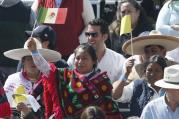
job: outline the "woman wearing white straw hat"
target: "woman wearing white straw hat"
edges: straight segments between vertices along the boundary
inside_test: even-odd
[[[142,113],[141,118],[142,119],[178,119],[179,117],[179,65],[175,65],[165,68],[164,73],[164,78],[156,82],[155,81],[155,85],[165,89],[166,91],[165,95],[155,100],[154,100],[148,104],[147,104]]]
[[[13,100],[12,96],[19,85],[23,85],[25,87],[25,91],[28,95],[32,91],[37,82],[39,81],[40,77],[40,72],[35,65],[32,58],[31,53],[27,48],[27,42],[30,40],[27,40],[24,45],[24,48],[15,49],[4,52],[4,55],[9,58],[16,60],[21,60],[23,65],[23,67],[21,71],[13,74],[8,77],[5,83],[4,88],[5,91],[8,98],[9,103],[11,104],[11,107],[13,107],[13,103],[12,105]],[[51,62],[55,62],[61,59],[61,54],[55,51],[47,49],[43,49],[41,44],[40,41],[34,38],[37,45],[38,49],[47,61]]]

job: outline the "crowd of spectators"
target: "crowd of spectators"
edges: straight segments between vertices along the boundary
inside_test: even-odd
[[[26,4],[26,1],[16,0],[0,0],[0,35],[1,39],[0,52],[0,118],[15,119],[13,118],[24,119],[114,119],[162,119],[177,119],[179,115],[179,103],[178,99],[179,89],[179,54],[179,0],[114,0],[111,5],[108,0],[100,0],[100,14],[97,19],[97,4],[91,4],[92,0],[79,0],[75,1],[69,0],[34,0],[32,4]],[[67,8],[67,16],[64,24],[38,23],[39,11],[41,7],[48,8]],[[125,15],[131,15],[131,32],[127,33],[121,34],[121,22]],[[128,111],[123,110],[128,109]]]

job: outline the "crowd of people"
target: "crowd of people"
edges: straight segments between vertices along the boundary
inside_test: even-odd
[[[2,40],[0,56],[1,61],[0,66],[0,118],[11,119],[140,119],[177,119],[179,116],[179,63],[178,57],[179,51],[179,14],[179,4],[178,0],[169,0],[164,3],[156,19],[150,19],[141,2],[134,0],[121,0],[117,5],[116,14],[111,24],[108,24],[103,18],[96,18],[91,4],[89,0],[79,0],[75,1],[67,0],[34,0],[31,7],[26,6],[21,0],[2,0],[0,3],[0,34]],[[40,24],[37,20],[40,7],[51,8],[67,8],[67,17],[64,24]],[[125,33],[120,35],[121,22],[122,18],[127,15],[131,15],[131,33]],[[121,104],[127,104],[125,108],[129,109],[126,115],[122,109]],[[110,41],[110,47],[107,47],[106,40]]]

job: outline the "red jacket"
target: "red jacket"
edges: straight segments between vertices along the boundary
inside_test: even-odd
[[[0,118],[5,118],[10,117],[11,113],[11,111],[10,104],[9,104],[5,93],[2,85],[0,81]]]

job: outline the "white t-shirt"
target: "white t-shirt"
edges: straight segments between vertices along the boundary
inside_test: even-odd
[[[6,81],[4,85],[4,89],[7,96],[9,102],[12,108],[13,106],[13,100],[12,96],[15,91],[19,85],[23,85],[25,88],[26,93],[29,94],[32,90],[32,85],[31,81],[26,79],[22,74],[22,72],[18,72],[16,73],[15,73],[9,76]]]

